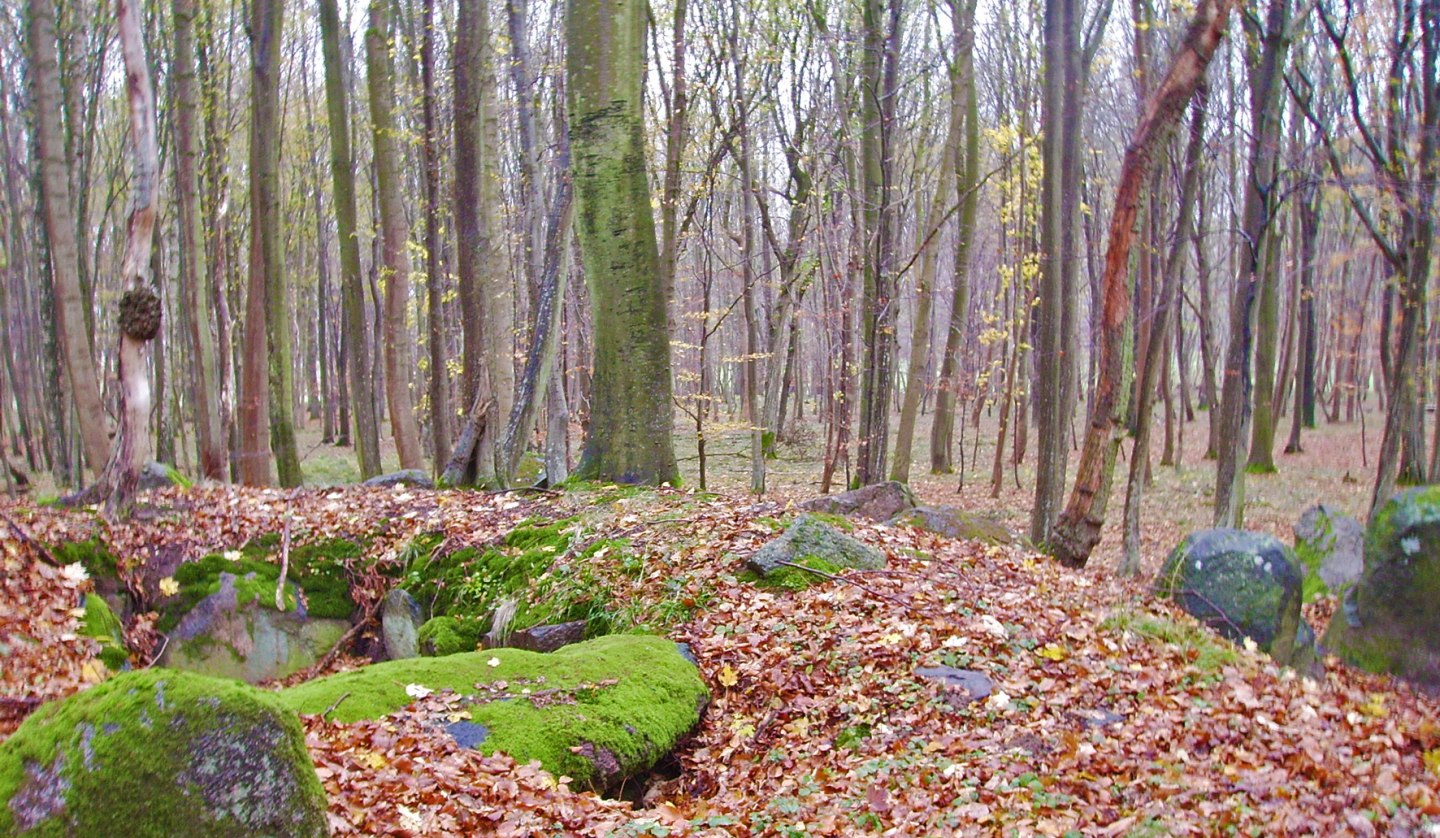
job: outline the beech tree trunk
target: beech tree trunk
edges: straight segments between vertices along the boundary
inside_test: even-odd
[[[76,215],[72,199],[61,120],[62,94],[57,58],[55,5],[52,0],[30,0],[28,34],[41,196],[49,249],[56,333],[63,358],[68,388],[71,392],[86,466],[97,476],[105,466],[110,446],[104,408],[86,325],[86,297],[82,289],[76,233]]]
[[[592,302],[594,331],[594,373],[587,436],[576,478],[629,483],[674,483],[679,475],[672,444],[670,350],[664,285],[661,274],[645,165],[643,125],[643,100],[646,6],[638,0],[568,0],[565,23],[568,43],[566,83],[570,109],[569,127],[574,167],[577,230]]]

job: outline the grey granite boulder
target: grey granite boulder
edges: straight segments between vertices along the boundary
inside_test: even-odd
[[[990,518],[965,511],[952,506],[929,507],[920,506],[900,513],[888,520],[889,524],[911,526],[949,538],[974,541],[994,545],[1009,545],[1015,542],[1014,536],[1000,523]]]
[[[419,489],[434,489],[434,483],[430,476],[422,470],[416,469],[405,469],[399,471],[375,476],[364,481],[362,485],[370,487],[392,487],[402,485]]]
[[[761,547],[747,561],[748,568],[765,578],[797,570],[788,564],[799,564],[830,572],[847,568],[878,569],[885,565],[885,555],[876,549],[858,541],[812,515],[801,515],[794,520],[784,533]]]
[[[838,515],[877,522],[886,521],[915,506],[914,496],[909,487],[897,481],[888,481],[862,487],[834,495],[823,495],[799,504],[804,511]]]
[[[1182,608],[1225,637],[1238,642],[1248,637],[1278,662],[1287,665],[1297,664],[1296,651],[1304,658],[1304,649],[1297,649],[1297,639],[1302,621],[1300,613],[1302,576],[1290,548],[1268,534],[1222,528],[1193,532],[1167,558],[1155,583],[1156,594],[1173,599]]]
[[[420,653],[418,635],[420,627],[423,623],[421,606],[409,592],[395,587],[386,594],[381,607],[381,627],[386,659],[393,660],[418,657]]]

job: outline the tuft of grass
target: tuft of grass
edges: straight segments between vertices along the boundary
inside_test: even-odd
[[[1100,624],[1101,629],[1120,633],[1129,632],[1153,642],[1173,645],[1202,673],[1210,674],[1239,661],[1239,656],[1233,645],[1193,622],[1182,622],[1163,615],[1122,607],[1108,616]]]

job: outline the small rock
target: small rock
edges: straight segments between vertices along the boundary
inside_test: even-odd
[[[479,749],[489,735],[489,729],[484,725],[462,720],[448,723],[444,726],[446,730],[457,743],[463,747],[475,749]]]
[[[800,504],[800,508],[806,511],[833,514],[879,522],[886,521],[915,506],[913,493],[906,484],[895,481],[885,481],[834,495],[823,495]]]
[[[511,633],[505,645],[510,647],[545,653],[556,651],[565,646],[582,642],[586,625],[584,620],[551,625],[537,626]]]
[[[143,465],[140,472],[137,487],[137,491],[146,491],[180,485],[184,482],[175,468],[167,464],[151,460]]]
[[[1098,707],[1085,709],[1069,711],[1069,715],[1081,723],[1085,728],[1098,729],[1122,723],[1126,717],[1103,708]]]
[[[392,660],[419,657],[418,632],[423,622],[420,604],[404,589],[394,588],[387,593],[382,604],[382,636],[386,659]]]
[[[989,677],[980,672],[945,666],[917,668],[913,674],[919,677],[936,682],[948,692],[958,691],[963,692],[964,704],[984,700],[990,696],[993,690],[993,683]]]
[[[418,489],[434,489],[434,482],[427,473],[418,469],[405,469],[400,471],[379,475],[365,480],[362,485],[372,487],[393,487],[402,485]]]

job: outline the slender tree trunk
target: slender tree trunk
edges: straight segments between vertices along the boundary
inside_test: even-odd
[[[379,443],[379,423],[375,408],[371,355],[367,346],[364,288],[356,218],[357,214],[345,67],[342,58],[337,0],[318,0],[325,67],[326,103],[330,134],[332,184],[337,223],[344,330],[343,354],[355,413],[355,441],[359,468],[362,479],[378,475],[381,470]]]
[[[35,130],[42,202],[49,247],[56,331],[80,434],[85,463],[97,476],[106,465],[110,446],[102,397],[90,348],[76,234],[76,217],[71,194],[61,122],[61,88],[57,60],[55,7],[52,0],[30,0],[28,35],[35,115]]]
[[[1147,179],[1156,150],[1179,119],[1196,89],[1203,83],[1205,71],[1227,27],[1234,0],[1201,0],[1167,73],[1146,104],[1136,131],[1125,153],[1115,200],[1106,255],[1102,308],[1103,338],[1100,347],[1099,375],[1090,406],[1090,419],[1073,489],[1065,509],[1047,541],[1057,558],[1066,565],[1083,566],[1098,542],[1107,506],[1116,452],[1124,430],[1125,321],[1130,304],[1126,276],[1140,202],[1140,189]]]
[[[394,112],[394,90],[387,4],[382,0],[372,0],[370,7],[370,26],[366,33],[366,57],[382,244],[382,277],[384,282],[383,349],[386,403],[402,469],[424,469],[424,461],[411,392],[411,376],[414,354],[410,331],[406,324],[409,288],[408,224],[402,203],[402,168]]]
[[[450,443],[450,428],[453,412],[450,406],[448,379],[446,372],[445,321],[443,302],[445,283],[440,264],[441,235],[440,172],[434,75],[435,41],[434,0],[423,0],[421,53],[423,133],[422,146],[426,214],[425,227],[428,333],[429,391],[433,461],[437,467],[448,458]]]
[[[188,336],[192,362],[194,391],[191,395],[195,408],[195,425],[201,478],[223,482],[225,478],[225,445],[219,407],[216,347],[211,338],[204,248],[202,242],[197,165],[199,150],[196,116],[200,107],[195,65],[194,23],[196,15],[195,0],[175,0],[173,11],[174,27],[174,72],[176,163],[176,193],[179,233],[181,301],[187,313]]]

